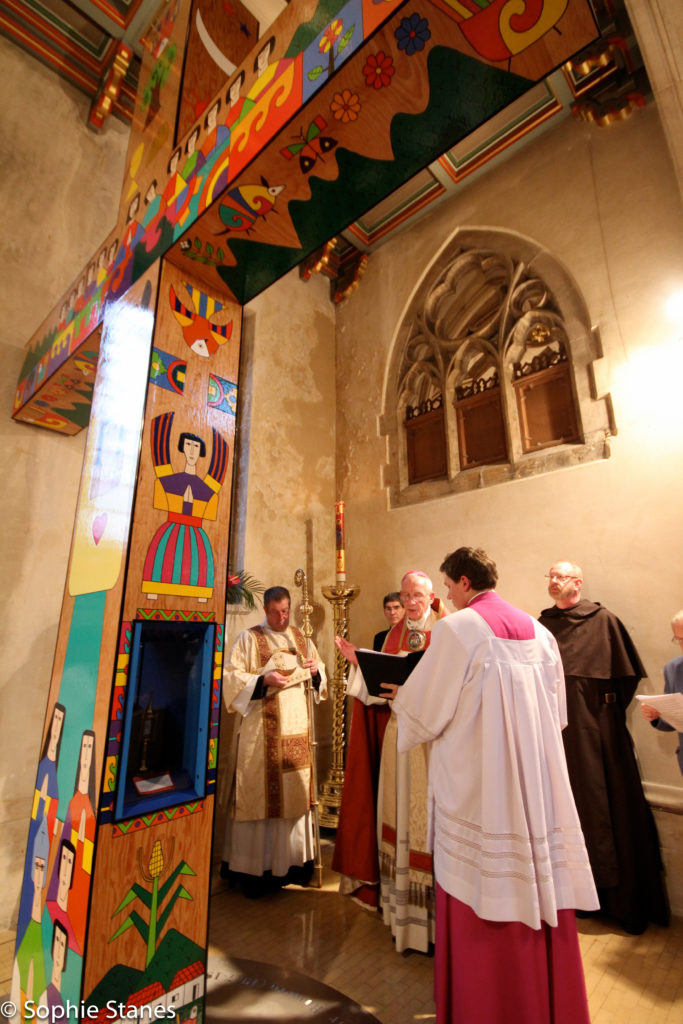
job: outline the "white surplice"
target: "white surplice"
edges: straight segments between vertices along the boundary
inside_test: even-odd
[[[430,835],[433,845],[435,878],[448,894],[471,907],[480,918],[490,921],[518,921],[538,930],[542,921],[556,927],[558,909],[594,910],[599,905],[567,771],[561,732],[566,722],[566,703],[561,663],[553,637],[534,621],[535,638],[526,640],[499,639],[477,611],[470,607],[444,619],[433,630],[430,646],[394,702],[400,752],[431,740],[430,777]]]

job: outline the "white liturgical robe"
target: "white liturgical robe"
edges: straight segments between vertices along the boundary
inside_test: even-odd
[[[310,811],[311,759],[308,707],[303,681],[282,688],[268,687],[261,698],[255,698],[260,676],[276,666],[268,660],[279,652],[302,659],[307,655],[317,660],[321,678],[316,701],[328,695],[325,668],[314,645],[295,627],[289,626],[283,631],[272,630],[265,620],[260,626],[245,630],[236,639],[224,668],[223,696],[229,711],[239,716],[236,739],[235,769],[229,809],[223,858],[232,871],[255,875],[270,871],[277,876],[284,876],[291,866],[300,865],[313,858],[312,824]]]
[[[398,720],[398,749],[405,752],[417,744],[432,741],[429,772],[430,829],[436,882],[449,894],[472,908],[479,918],[491,921],[518,921],[538,930],[542,921],[556,927],[558,910],[569,908],[592,910],[599,906],[567,772],[561,732],[567,721],[562,665],[554,638],[533,619],[534,638],[517,640],[498,637],[486,620],[483,603],[481,615],[471,607],[451,615],[434,626],[429,648],[399,692],[393,707]],[[492,604],[500,600],[493,594],[478,598]]]

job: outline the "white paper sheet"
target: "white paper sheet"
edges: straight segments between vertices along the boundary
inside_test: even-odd
[[[678,731],[683,733],[683,694],[677,693],[671,694],[649,695],[636,695],[636,699],[656,709],[661,717]]]

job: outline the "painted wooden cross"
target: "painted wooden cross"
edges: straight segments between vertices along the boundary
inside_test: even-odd
[[[92,1006],[91,1020],[111,1020],[110,1003],[171,1008],[185,1017],[202,1017],[230,511],[242,306],[373,205],[591,41],[597,33],[586,0],[294,0],[260,41],[255,20],[236,0],[166,0],[148,31],[117,224],[28,344],[14,409],[15,419],[69,434],[90,426],[29,830],[12,986],[22,1019],[34,1004]]]

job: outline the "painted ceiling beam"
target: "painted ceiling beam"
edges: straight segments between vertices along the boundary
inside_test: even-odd
[[[261,40],[235,6],[234,17],[212,19],[211,3],[182,1],[161,11],[147,35],[118,224],[30,341],[16,395],[14,418],[72,433],[77,417],[66,395],[61,406],[43,397],[101,322],[105,306],[121,296],[161,256],[201,277],[203,282],[245,304],[410,178],[523,94],[599,35],[587,0],[535,0],[520,17],[506,0],[386,0],[381,5],[369,0],[293,0]],[[239,70],[228,79],[207,56],[207,35]],[[205,59],[183,61],[186,47],[198,45]],[[182,73],[185,66],[194,67],[194,78]],[[200,11],[205,32],[196,32]]]

